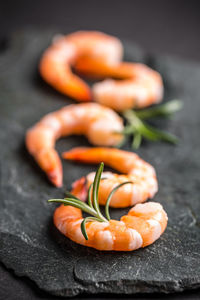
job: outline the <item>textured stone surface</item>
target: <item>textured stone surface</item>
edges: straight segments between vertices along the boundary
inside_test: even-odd
[[[54,197],[62,197],[65,189],[57,189],[51,186],[39,168],[27,152],[24,145],[24,137],[25,131],[45,114],[72,102],[44,83],[38,74],[37,69],[39,57],[48,44],[54,32],[37,32],[31,31],[26,33],[19,33],[13,37],[6,52],[0,54],[0,101],[1,105],[0,132],[1,158],[0,173],[1,178],[0,201],[0,259],[9,268],[13,269],[17,275],[29,277],[42,289],[56,295],[72,296],[81,293],[120,293],[171,292],[200,287],[200,200],[200,189],[199,118],[200,109],[199,102],[200,95],[199,88],[200,66],[169,57],[155,57],[147,54],[133,44],[126,43],[126,59],[142,61],[161,72],[165,82],[165,101],[176,97],[184,101],[184,109],[172,120],[159,122],[159,126],[174,133],[180,137],[181,141],[179,145],[175,147],[164,143],[144,143],[139,151],[140,156],[154,165],[157,171],[159,183],[159,191],[154,200],[161,202],[170,217],[167,229],[163,236],[151,246],[131,253],[105,253],[77,245],[60,234],[53,225],[52,216],[55,206],[47,203],[47,199]],[[90,171],[94,170],[94,166],[82,165],[63,161],[64,171],[64,186],[69,188],[74,180]],[[80,145],[89,145],[84,137],[71,137],[59,141],[56,146],[59,152]],[[112,218],[118,218],[127,211],[117,209],[112,211]],[[123,148],[130,149],[128,144]]]

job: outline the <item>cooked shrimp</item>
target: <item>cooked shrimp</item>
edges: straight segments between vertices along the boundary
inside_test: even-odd
[[[153,202],[149,202],[144,204],[138,204],[134,207],[130,209],[129,213],[121,218],[120,221],[112,220],[105,222],[88,222],[86,225],[86,229],[88,237],[88,240],[85,239],[81,231],[80,225],[83,220],[81,210],[75,207],[62,205],[55,210],[54,217],[54,224],[62,233],[76,243],[101,250],[130,251],[150,245],[159,238],[166,228],[168,218],[162,206],[158,203]]]
[[[158,185],[155,171],[153,167],[134,153],[112,148],[75,148],[70,151],[63,153],[63,158],[88,163],[97,163],[102,162],[120,172],[126,174],[124,175],[114,174],[110,172],[104,172],[100,183],[99,192],[99,204],[105,205],[108,196],[114,187],[123,182],[128,181],[134,182],[132,184],[124,185],[118,189],[112,197],[110,204],[113,207],[125,207],[146,201],[148,198],[152,198],[158,190]],[[91,173],[86,176],[85,180],[82,178],[76,181],[73,186],[72,193],[74,194],[83,200],[86,200],[87,192],[90,185],[93,182],[95,173]]]
[[[123,139],[122,135],[114,132],[123,130],[123,120],[112,110],[95,103],[83,103],[85,104],[70,105],[49,114],[44,117],[35,125],[27,131],[26,138],[26,145],[28,150],[33,156],[43,171],[45,171],[50,180],[55,186],[60,187],[62,184],[62,167],[60,159],[57,152],[54,147],[57,139],[63,136],[68,136],[74,134],[84,134],[92,144],[111,146],[118,144]]]
[[[97,61],[106,66],[114,65],[120,61],[122,57],[123,50],[121,42],[116,38],[100,32],[92,31],[81,31],[54,39],[53,43],[44,53],[40,62],[40,67],[39,65],[40,72],[45,81],[62,93],[70,96],[80,101],[86,101],[91,100],[91,94],[89,86],[82,80],[79,77],[72,73],[71,67],[76,63],[76,60],[89,57],[93,62]]]
[[[114,74],[118,73],[118,75],[129,79],[117,81],[112,79],[108,79],[98,83],[94,84],[92,89],[94,100],[99,103],[107,106],[112,108],[117,111],[123,111],[127,109],[134,108],[141,108],[149,106],[153,104],[158,103],[162,100],[163,94],[163,86],[162,79],[159,73],[142,64],[130,63],[122,63],[117,67],[113,67]]]
[[[96,31],[80,31],[69,35],[56,38],[53,43],[44,53],[40,62],[39,70],[42,76],[47,82],[60,92],[70,96],[79,101],[87,101],[91,100],[93,95],[95,101],[119,111],[134,107],[141,108],[161,101],[163,94],[163,84],[160,74],[144,65],[133,63],[121,63],[123,52],[123,47],[119,39]],[[92,95],[88,85],[81,79],[72,72],[71,67],[73,66],[80,72],[95,77],[113,77],[126,80],[121,81],[109,80],[94,84],[92,91]]]

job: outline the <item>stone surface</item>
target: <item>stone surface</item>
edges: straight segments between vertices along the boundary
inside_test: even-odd
[[[1,106],[0,131],[1,157],[0,174],[1,178],[0,201],[0,259],[6,267],[12,269],[18,276],[26,276],[32,280],[42,289],[54,295],[71,296],[83,293],[120,293],[171,292],[200,287],[200,190],[199,119],[200,108],[199,101],[199,89],[200,65],[169,57],[156,57],[149,55],[133,44],[125,43],[127,60],[141,61],[158,70],[163,75],[165,86],[165,100],[176,98],[184,100],[184,109],[169,121],[156,122],[159,126],[179,136],[181,141],[177,147],[162,143],[144,143],[139,151],[140,156],[154,165],[157,171],[159,183],[159,192],[154,199],[163,205],[169,216],[169,221],[167,229],[163,236],[151,246],[129,253],[105,253],[77,245],[61,235],[53,225],[52,216],[55,206],[47,203],[47,199],[55,197],[62,197],[65,188],[70,186],[73,181],[88,172],[94,170],[95,166],[75,164],[71,162],[63,161],[64,171],[64,189],[57,189],[51,186],[44,175],[25,149],[24,140],[25,131],[45,114],[73,102],[55,91],[41,80],[37,70],[38,61],[43,50],[47,47],[54,32],[44,32],[29,31],[16,34],[10,41],[8,49],[0,54],[0,100]],[[70,137],[57,142],[57,148],[59,152],[80,145],[89,145],[84,137]],[[111,211],[113,218],[118,218],[125,213],[126,209],[116,209]],[[124,149],[130,149],[130,145],[126,144]]]

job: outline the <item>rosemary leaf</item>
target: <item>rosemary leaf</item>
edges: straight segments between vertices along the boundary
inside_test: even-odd
[[[73,199],[69,198],[64,198],[66,199],[52,199],[48,200],[48,202],[52,202],[61,203],[65,205],[66,206],[72,206],[80,209],[85,212],[94,216],[95,217],[99,216],[98,215],[98,213],[88,205],[80,200]]]
[[[138,118],[134,110],[127,110],[122,113],[122,114],[126,120],[127,120],[129,124],[125,127],[123,131],[128,132],[125,134],[127,134],[131,133],[131,135],[134,131],[139,129],[142,124],[142,122],[139,117]],[[127,130],[125,129],[128,128]]]
[[[174,113],[180,110],[183,106],[183,105],[182,101],[178,100],[172,100],[160,105],[146,109],[144,109],[136,111],[135,112],[138,118],[145,120],[145,119],[149,119],[157,117],[169,117]]]
[[[103,220],[107,221],[101,213],[99,206],[98,199],[98,194],[99,186],[101,178],[101,175],[103,171],[104,165],[103,161],[99,166],[97,172],[96,172],[93,184],[93,192],[92,190],[93,202],[94,208],[96,211],[99,217]]]
[[[83,235],[86,240],[88,240],[88,236],[86,231],[86,227],[85,226],[87,222],[94,221],[103,222],[99,219],[94,217],[86,217],[81,223],[81,230]]]
[[[78,200],[80,199],[78,198],[74,195],[68,191],[66,191],[65,194],[66,197],[64,198],[72,198]]]
[[[127,125],[122,131],[119,132],[122,134],[127,135],[131,134],[135,131],[135,127],[131,125]]]
[[[179,140],[176,136],[170,133],[168,133],[164,131],[160,130],[150,126],[151,125],[146,125],[148,129],[149,130],[150,130],[152,134],[154,134],[156,140],[162,140],[170,143],[177,144]]]
[[[144,137],[149,140],[153,141],[157,141],[159,140],[158,135],[151,129],[153,128],[149,126],[145,123],[142,123],[142,124],[138,130],[139,133]]]
[[[120,187],[126,184],[133,184],[133,182],[131,181],[126,181],[128,182],[124,182],[116,186],[110,193],[107,199],[105,207],[105,213],[108,220],[110,220],[109,207],[110,202],[113,195]]]
[[[142,135],[138,132],[135,132],[133,139],[132,146],[132,148],[137,149],[140,147],[142,139]]]
[[[88,205],[93,209],[94,209],[93,206],[92,201],[91,197],[92,199],[92,191],[93,183],[92,183],[89,188],[88,191]]]

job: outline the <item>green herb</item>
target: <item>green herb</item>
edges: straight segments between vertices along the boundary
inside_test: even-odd
[[[161,105],[146,109],[136,111],[134,110],[127,110],[122,113],[127,122],[127,124],[124,129],[121,133],[125,136],[124,143],[128,136],[133,136],[132,147],[135,149],[139,148],[141,144],[143,138],[152,141],[163,141],[175,144],[179,143],[178,142],[178,138],[172,134],[162,131],[151,126],[143,120],[151,119],[157,117],[163,117],[168,118],[172,116],[175,112],[181,109],[183,105],[181,101],[177,100],[173,100],[168,102]],[[119,146],[118,147],[122,146],[122,142]]]
[[[54,202],[61,203],[67,206],[68,205],[78,208],[92,216],[90,216],[85,218],[84,219],[81,224],[81,230],[86,240],[88,240],[88,238],[85,225],[87,222],[95,221],[102,222],[107,222],[110,220],[109,209],[109,204],[112,196],[117,189],[126,184],[131,183],[130,181],[121,183],[113,189],[109,195],[105,206],[105,212],[107,219],[103,216],[101,212],[99,207],[98,194],[100,181],[104,166],[104,165],[103,161],[99,166],[95,175],[94,181],[90,186],[88,192],[88,204],[85,203],[70,193],[68,192],[66,193],[67,197],[63,199],[51,199],[47,201],[50,202]]]
[[[148,119],[158,117],[165,117],[167,118],[171,116],[176,112],[183,108],[183,102],[179,100],[171,100],[173,101],[169,101],[161,105],[157,105],[157,106],[141,110],[136,111],[136,115],[141,119]]]

